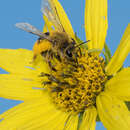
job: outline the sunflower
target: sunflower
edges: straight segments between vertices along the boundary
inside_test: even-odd
[[[43,45],[44,39],[36,42],[34,46],[34,51],[23,49],[18,49],[14,50],[10,49],[0,49],[0,67],[10,73],[6,74],[0,74],[0,96],[5,98],[24,101],[24,102],[12,108],[0,115],[1,120],[0,125],[0,130],[13,130],[17,129],[28,130],[78,130],[94,130],[98,119],[99,118],[106,128],[110,130],[129,130],[130,126],[130,113],[125,103],[130,101],[130,68],[123,68],[123,63],[130,50],[130,23],[127,27],[119,45],[113,57],[111,58],[109,50],[105,41],[108,26],[107,13],[107,0],[86,0],[85,13],[85,28],[87,40],[91,40],[87,44],[81,47],[77,43],[82,43],[80,39],[74,34],[72,27],[63,9],[58,0],[47,0],[48,4],[50,4],[51,8],[46,9],[58,17],[58,20],[69,37],[70,36],[75,41],[78,47],[76,49],[76,60],[59,60],[59,57],[52,57],[51,59],[55,68],[50,67],[41,54],[41,48],[47,50],[49,44],[45,44]],[[44,15],[44,19],[45,23],[44,32],[48,31],[50,32],[57,27],[54,20],[53,21]],[[99,54],[103,52],[105,60]],[[39,49],[37,42],[41,45]],[[105,52],[101,51],[104,47]],[[33,62],[34,56],[37,56]]]

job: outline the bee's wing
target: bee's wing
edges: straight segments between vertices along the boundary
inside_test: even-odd
[[[60,22],[59,16],[58,15],[57,10],[53,3],[52,4],[52,0],[42,0],[41,9],[41,10],[43,14],[44,15],[48,18],[49,22],[50,20],[54,26],[56,30],[63,31],[64,31],[64,29],[61,23]]]
[[[25,31],[36,35],[40,37],[40,38],[44,38],[50,40],[46,35],[36,28],[28,23],[16,23],[16,27]]]

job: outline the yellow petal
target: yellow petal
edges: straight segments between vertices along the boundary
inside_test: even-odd
[[[85,26],[86,36],[87,40],[91,40],[90,41],[88,44],[89,49],[98,49],[102,50],[104,46],[105,40],[107,33],[108,24],[107,15],[107,0],[86,0],[85,15]]]
[[[28,68],[26,67],[33,67],[31,66],[32,58],[33,56],[32,51],[24,49],[18,49],[14,50],[10,49],[0,49],[0,67],[9,72],[18,73],[24,73],[31,70]]]
[[[33,73],[37,73],[38,76],[41,72],[48,73],[50,73],[50,69],[48,65],[45,60],[44,60],[42,55],[37,55],[36,59],[34,60],[33,60],[32,64],[33,64],[31,68],[27,66],[27,69],[28,67],[31,71],[31,72],[26,73],[28,72],[25,73],[27,74],[31,74],[32,76],[32,72]],[[47,48],[48,46],[49,45],[44,46]],[[44,49],[45,49],[45,48],[44,47]],[[32,71],[33,70],[33,72]]]
[[[45,26],[43,30],[44,34],[46,32],[44,31],[48,32],[45,30],[49,30],[47,31],[51,32],[53,31],[53,26],[56,26],[52,24],[51,21],[49,21],[47,17],[44,15],[43,14],[44,23],[45,21]],[[48,29],[44,30],[46,26],[46,28]]]
[[[0,49],[0,67],[7,71],[8,72],[10,72],[16,74],[28,75],[32,76],[33,75],[37,75],[41,73],[41,72],[48,73],[49,71],[48,66],[45,62],[44,60],[43,62],[43,58],[39,56],[40,58],[38,63],[37,66],[34,66],[33,61],[33,55],[32,51],[24,49],[15,49],[17,50],[9,49]]]
[[[32,77],[25,75],[21,75],[17,74],[19,75],[11,74],[1,74],[0,77],[0,97],[8,98],[10,99],[23,100],[27,100],[37,98],[39,98],[43,96],[43,87],[41,83],[40,78],[39,80],[36,76]]]
[[[130,101],[130,68],[125,68],[123,69],[119,72],[111,79],[106,83],[105,87],[105,91],[111,93],[109,94],[115,95],[122,99],[123,100]]]
[[[48,32],[47,25],[45,24],[43,28],[43,31],[44,33]]]
[[[97,112],[95,108],[96,107],[90,107],[88,108],[87,108],[83,115],[83,117],[81,125],[80,130],[95,130],[96,122]]]
[[[77,130],[78,124],[78,114],[76,115],[71,115],[66,123],[64,130]]]
[[[105,92],[102,93],[98,96],[96,101],[97,109],[100,119],[103,123],[104,126],[109,130],[129,130],[130,126],[130,113],[127,108],[124,102],[120,100],[119,101],[116,97],[109,95]]]
[[[74,34],[72,26],[63,8],[59,2],[58,0],[50,0],[50,3],[53,8],[57,10],[56,11],[55,13],[57,13],[57,15],[61,24],[63,27],[65,31],[70,37],[75,38],[75,34]]]
[[[41,98],[31,100],[27,101],[24,102],[6,111],[0,115],[0,119],[1,118],[7,119],[12,117],[18,114],[19,113],[20,114],[21,113],[22,115],[21,111],[27,111],[27,110],[31,112],[32,111],[34,110],[32,109],[31,111],[31,108],[36,108],[37,107],[41,105],[41,106],[44,105],[46,106],[44,107],[48,107],[48,109],[52,107],[53,106],[48,105],[50,101],[49,100],[48,96],[46,92],[43,92],[43,97]]]
[[[47,95],[45,93],[44,98],[40,98],[37,100],[32,100],[21,104],[7,111],[1,115],[2,120],[3,119],[1,123],[0,121],[0,128],[1,130],[5,130],[9,129],[13,130],[17,129],[22,130],[42,130],[40,129],[47,130],[55,130],[53,129],[62,130],[64,127],[64,125],[69,115],[61,111],[57,110],[53,104],[52,105]]]
[[[130,24],[128,24],[128,25],[123,36],[119,45],[114,55],[106,67],[105,70],[109,75],[115,74],[118,70],[122,67],[123,63],[128,55],[128,54],[130,51]]]

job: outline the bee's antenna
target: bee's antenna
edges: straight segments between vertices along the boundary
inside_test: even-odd
[[[73,47],[75,48],[80,46],[90,41],[91,40],[86,40],[88,41],[85,41]]]

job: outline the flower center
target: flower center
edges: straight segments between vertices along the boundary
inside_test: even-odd
[[[96,104],[96,97],[100,92],[104,90],[104,83],[106,82],[107,78],[107,77],[104,71],[104,65],[105,67],[104,59],[98,55],[94,53],[88,53],[87,50],[83,49],[82,51],[82,55],[78,57],[76,62],[72,61],[64,61],[60,62],[56,59],[54,64],[55,68],[55,72],[53,69],[50,74],[42,74],[47,77],[47,81],[44,82],[45,87],[47,88],[52,98],[53,103],[60,109],[67,112],[74,112],[78,113],[83,111],[90,106]]]

